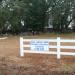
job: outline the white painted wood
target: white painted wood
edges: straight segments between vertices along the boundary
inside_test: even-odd
[[[75,46],[60,46],[60,48],[65,49],[75,49]],[[58,48],[58,46],[54,46],[50,45],[49,48]],[[23,47],[30,47],[30,45],[23,45]]]
[[[3,40],[9,38],[7,37],[2,37],[4,38],[0,38],[0,40]]]
[[[65,49],[75,49],[75,46],[60,46],[60,48]]]
[[[23,45],[23,47],[30,47],[30,45]]]
[[[65,49],[75,49],[75,46],[60,46],[60,48]],[[57,48],[59,47],[55,46],[50,45],[49,48]]]
[[[73,39],[61,39],[60,42],[66,42],[71,43],[75,43],[75,40]]]
[[[46,54],[59,54],[57,52],[53,51],[44,51],[46,52],[42,51],[34,51],[24,50],[25,53],[33,53]],[[60,52],[61,55],[70,55],[75,56],[75,53],[71,52]]]
[[[27,50],[24,50],[25,53],[34,53],[45,54],[57,54],[57,52],[51,51],[33,51],[29,50],[31,51]]]
[[[61,46],[61,44],[59,43],[64,42],[75,43],[75,40],[73,38],[72,40],[68,39],[60,39],[60,37],[57,37],[57,39],[23,39],[21,36],[20,41],[20,56],[22,56],[23,58],[25,52],[26,53],[34,53],[47,54],[56,54],[57,55],[57,59],[60,59],[61,57],[61,55],[70,55],[75,56],[75,53],[73,52],[62,52],[60,51],[61,47],[63,49],[75,49],[75,46]],[[30,45],[23,44],[23,42],[28,42],[35,41],[38,40],[36,41],[40,40],[38,41],[43,41],[56,42],[58,44],[54,46],[55,45],[49,45],[49,48],[56,48],[57,50],[57,52],[53,51],[42,51],[28,50],[24,50],[24,47],[30,47]]]
[[[23,39],[23,41],[29,42],[28,41],[30,42],[32,40],[32,41],[34,40],[38,40],[41,41],[39,40],[44,41],[45,40],[51,42],[57,42],[57,40],[55,39]],[[73,39],[61,39],[60,42],[66,42],[75,43],[75,40]]]
[[[23,43],[23,39],[24,38],[20,37],[20,56],[23,57],[24,55]]]
[[[59,54],[64,55],[68,55],[75,56],[75,52],[62,52]]]
[[[24,42],[36,41],[46,41],[53,42],[57,42],[57,39],[23,39]]]
[[[57,46],[50,45],[49,48],[57,48]]]
[[[57,37],[57,59],[60,59],[60,37]]]

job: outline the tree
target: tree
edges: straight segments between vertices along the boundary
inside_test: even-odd
[[[47,8],[46,5],[46,1],[44,0],[33,0],[29,3],[28,8],[28,10],[26,18],[26,23],[28,26],[28,28],[30,28],[34,31],[43,31],[44,28],[46,24],[45,25],[46,19],[46,12]]]
[[[0,19],[1,19],[0,22],[0,26],[1,26],[3,27],[0,27],[1,29],[0,28],[1,32],[3,28],[3,30],[5,30],[5,26],[3,25],[7,25],[5,23],[9,22],[10,26],[11,25],[10,29],[12,32],[13,33],[17,33],[21,32],[22,24],[21,25],[21,20],[22,20],[25,13],[25,5],[23,1],[15,0],[3,0],[1,6],[1,7],[0,11],[1,9],[0,13],[1,11],[0,16],[1,16]],[[7,30],[8,25],[6,28]]]
[[[75,6],[75,1],[73,0],[52,0],[52,1],[49,8],[51,10],[47,12],[51,15],[52,15],[52,20],[53,18],[52,22],[53,20],[53,28],[57,30],[55,31],[62,32],[68,29],[69,24],[71,23],[74,18],[75,13],[74,15],[73,12],[75,12],[74,10]]]
[[[0,3],[0,31],[1,33],[8,30],[9,25],[10,23],[10,29],[13,33],[17,33],[18,31],[18,33],[22,31],[26,31],[32,29],[30,30],[37,31],[44,31],[45,26],[49,25],[48,24],[48,20],[51,19],[53,27],[54,30],[58,32],[62,32],[68,30],[68,27],[71,22],[75,19],[75,0],[2,0]],[[24,24],[21,23],[23,20]]]

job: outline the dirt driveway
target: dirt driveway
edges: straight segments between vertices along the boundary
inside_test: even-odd
[[[0,41],[0,55],[9,56],[17,56],[19,52],[19,38],[15,37],[11,38],[13,37],[8,37],[7,39],[1,40]]]

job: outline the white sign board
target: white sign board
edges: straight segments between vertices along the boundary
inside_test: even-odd
[[[48,41],[44,41],[40,40],[41,41],[37,40],[33,40],[35,41],[31,41],[30,44],[30,49],[34,51],[48,51],[49,49],[49,42]]]

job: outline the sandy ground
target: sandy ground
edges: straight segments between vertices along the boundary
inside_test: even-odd
[[[38,54],[25,54],[25,55],[24,57],[20,57],[19,52],[19,37],[8,37],[8,38],[4,40],[0,40],[0,69],[1,73],[0,75],[35,75],[33,74],[38,75],[56,75],[54,74],[59,75],[61,74],[59,73],[56,74],[56,71],[63,71],[65,70],[66,72],[69,71],[67,72],[72,71],[68,74],[65,75],[72,75],[70,74],[73,70],[74,72],[75,66],[75,57],[73,56],[61,56],[61,60],[57,60],[56,57],[57,56],[51,55],[46,55],[42,54],[44,55]],[[51,70],[51,74],[49,73]],[[75,73],[73,74],[75,75]],[[62,75],[64,75],[63,73]]]

